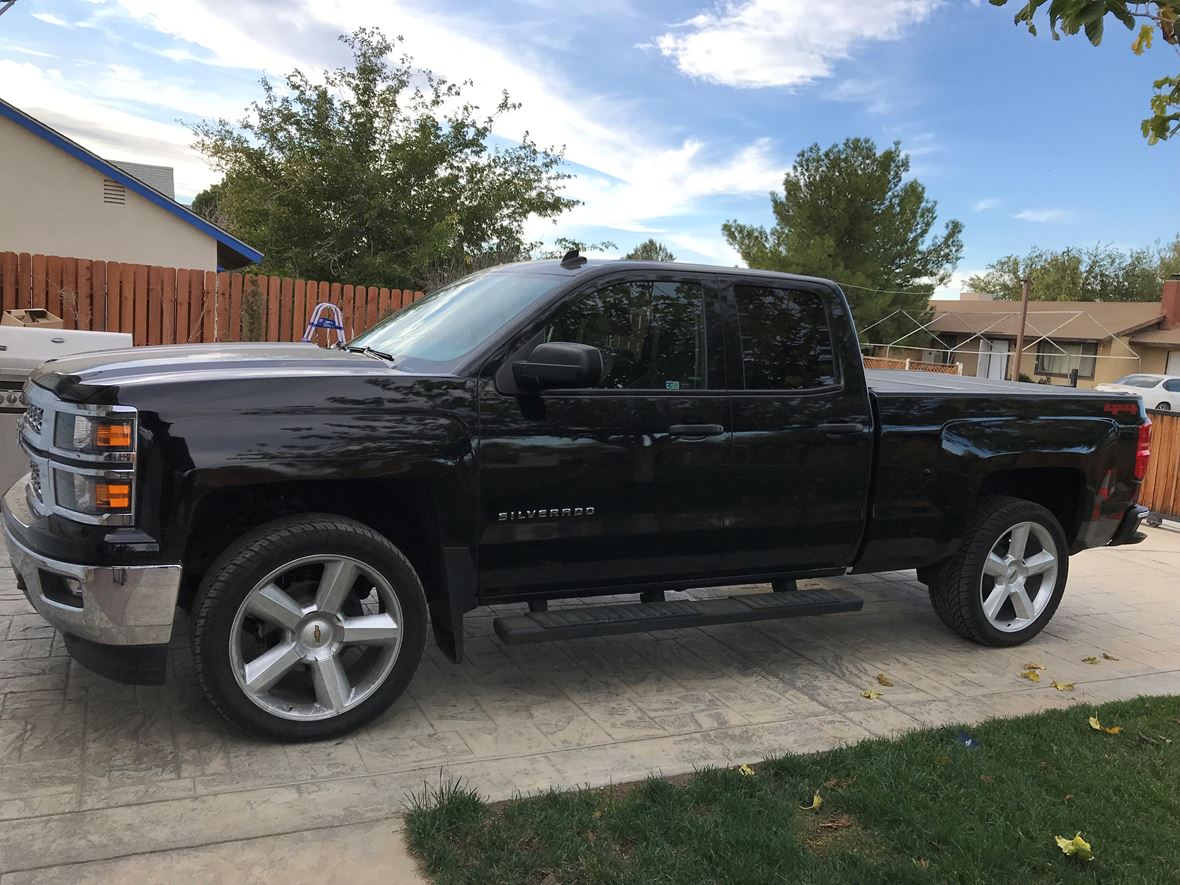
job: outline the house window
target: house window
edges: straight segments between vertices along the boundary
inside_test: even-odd
[[[1092,379],[1094,377],[1097,352],[1097,344],[1092,342],[1081,343],[1042,341],[1038,343],[1035,373],[1042,375],[1067,377],[1073,369],[1077,369],[1080,378]]]
[[[103,202],[107,204],[124,205],[126,197],[124,185],[116,181],[103,178]]]

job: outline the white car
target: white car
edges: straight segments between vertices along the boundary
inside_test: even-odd
[[[1126,376],[1115,382],[1097,384],[1094,389],[1098,391],[1134,394],[1142,397],[1147,408],[1166,411],[1176,408],[1180,409],[1180,376],[1141,373]]]

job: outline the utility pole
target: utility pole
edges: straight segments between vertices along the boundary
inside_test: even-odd
[[[1019,381],[1027,315],[1030,290],[1030,278],[1022,278],[1022,299],[1021,314],[1016,343],[1016,351],[1014,359],[1011,380]]]

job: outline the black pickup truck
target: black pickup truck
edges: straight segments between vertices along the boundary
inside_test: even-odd
[[[21,438],[32,468],[3,498],[8,554],[33,607],[64,633],[70,653],[90,668],[126,682],[162,681],[177,607],[187,611],[197,674],[212,703],[237,725],[281,739],[313,739],[352,730],[394,703],[417,669],[429,628],[449,658],[462,659],[464,613],[491,603],[528,603],[494,625],[503,642],[517,643],[857,610],[862,602],[849,591],[797,590],[797,578],[915,568],[942,622],[965,638],[996,647],[1025,643],[1045,626],[1062,600],[1070,555],[1089,547],[1135,543],[1144,508],[1134,505],[1148,457],[1150,426],[1140,401],[1121,395],[904,372],[866,372],[846,298],[830,281],[773,273],[676,264],[587,260],[572,254],[561,261],[525,263],[476,273],[415,302],[338,350],[298,343],[149,347],[50,361],[28,382]],[[665,597],[666,592],[765,581],[777,592],[698,599]],[[636,593],[627,604],[547,607],[552,599]]]

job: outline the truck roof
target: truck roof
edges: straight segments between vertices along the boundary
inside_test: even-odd
[[[510,263],[493,268],[495,272],[523,272],[542,273],[572,277],[592,271],[613,270],[646,270],[665,273],[679,271],[714,274],[738,274],[744,277],[757,277],[780,282],[795,282],[818,283],[837,288],[838,284],[828,279],[798,274],[736,267],[678,262],[646,261],[615,259],[587,258],[584,263],[577,265],[564,265],[560,259],[550,259]]]

